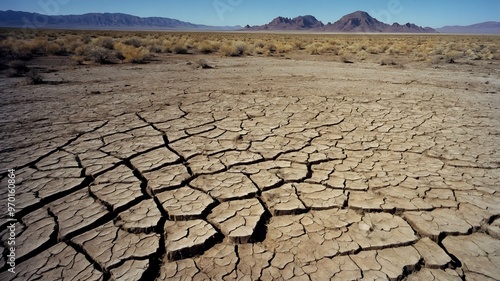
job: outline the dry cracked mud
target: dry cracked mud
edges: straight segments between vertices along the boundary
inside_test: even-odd
[[[2,212],[0,280],[500,280],[500,68],[495,60],[491,65],[452,65],[435,68],[419,65],[397,68],[367,63],[343,64],[336,62],[267,58],[211,58],[214,70],[195,69],[188,63],[190,56],[177,56],[139,66],[125,65],[85,66],[52,71],[44,79],[61,83],[26,85],[16,78],[0,79],[0,135],[1,183],[3,191],[7,185],[7,169],[16,169],[16,274],[7,271],[7,213]],[[7,192],[1,192],[1,202],[7,202]]]

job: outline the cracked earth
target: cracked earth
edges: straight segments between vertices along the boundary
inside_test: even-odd
[[[7,185],[7,169],[16,168],[17,250],[16,275],[6,271],[7,242],[6,214],[2,212],[0,280],[405,280],[500,280],[500,88],[499,67],[447,66],[445,70],[422,67],[398,69],[367,63],[347,65],[335,62],[303,61],[262,58],[214,58],[215,70],[196,69],[186,63],[190,57],[180,57],[138,66],[118,65],[70,68],[45,75],[48,80],[64,82],[33,86],[23,85],[16,79],[1,79],[0,148],[2,191]],[[7,192],[1,192],[1,202],[7,202]]]

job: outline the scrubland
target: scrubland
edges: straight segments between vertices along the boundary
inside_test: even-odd
[[[382,66],[404,67],[409,64],[416,63],[431,66],[455,63],[474,65],[477,60],[482,63],[500,60],[500,36],[421,34],[334,34],[312,33],[307,34],[289,33],[272,33],[214,32],[162,32],[39,30],[1,29],[0,34],[0,69],[8,77],[26,77],[28,84],[40,84],[44,80],[36,71],[27,66],[30,60],[42,57],[64,57],[74,65],[146,63],[160,60],[165,56],[193,56],[193,60],[202,68],[212,68],[204,59],[212,57],[267,57],[336,61],[344,63],[369,62],[376,63]],[[200,59],[205,61],[199,64]]]
[[[375,61],[384,64],[398,64],[410,62],[427,62],[431,64],[461,62],[471,62],[475,60],[500,60],[500,36],[437,35],[407,34],[398,35],[392,34],[339,34],[243,33],[157,32],[88,31],[39,30],[34,32],[4,29],[0,31],[0,55],[11,60],[29,60],[34,57],[47,55],[70,56],[76,64],[95,63],[144,63],[161,54],[210,54],[233,57],[240,56],[260,56],[283,57],[294,55],[325,56],[336,58],[340,61]]]

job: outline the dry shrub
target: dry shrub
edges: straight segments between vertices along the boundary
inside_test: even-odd
[[[143,39],[140,38],[136,36],[129,38],[123,41],[123,44],[132,46],[136,48],[138,48],[142,46],[144,46]]]
[[[448,63],[453,63],[458,59],[462,57],[463,57],[464,53],[460,51],[452,50],[451,50],[445,53],[445,61]]]
[[[64,47],[57,43],[53,42],[54,43],[48,43],[46,47],[46,52],[47,54],[56,55],[63,55],[66,53],[66,49]]]
[[[361,51],[365,51],[367,48],[367,43],[363,42],[360,42],[356,44],[350,46],[350,49],[353,54],[355,54]]]
[[[333,45],[329,42],[321,45],[318,50],[320,54],[327,53],[331,53],[335,55],[339,55],[341,52],[342,46],[335,44]]]
[[[284,44],[280,42],[279,41],[276,45],[276,51],[279,53],[288,53],[294,49],[294,47],[292,45],[288,44]]]
[[[278,49],[275,43],[271,42],[267,42],[262,48],[263,52],[268,55],[270,55],[275,53],[279,50]]]
[[[418,52],[414,54],[413,61],[419,62],[424,61],[426,61],[428,59],[427,54],[426,52]]]
[[[153,43],[155,44],[148,45],[148,47],[147,47],[149,51],[149,52],[154,53],[162,53],[163,51],[163,46],[162,48],[161,44]]]
[[[323,45],[321,43],[317,42],[315,43],[313,43],[307,46],[306,49],[307,53],[311,55],[320,55],[323,50]]]
[[[46,37],[38,37],[28,43],[28,46],[32,54],[41,55],[45,55],[47,51],[47,49],[48,41]]]
[[[260,40],[258,40],[254,42],[254,46],[255,48],[259,48],[263,49],[265,46],[265,45],[264,41]]]
[[[143,63],[148,59],[150,55],[150,51],[146,48],[141,46],[142,47],[135,47],[131,45],[127,45],[123,43],[118,43],[113,47],[119,52],[119,56],[122,57],[124,62],[137,63]]]
[[[368,55],[368,53],[364,50],[360,50],[362,51],[357,52],[357,54],[356,54],[359,59],[362,60],[366,60],[366,59]]]
[[[174,43],[171,41],[167,39],[163,40],[161,45],[162,47],[162,52],[165,53],[172,53],[173,51],[173,47]]]
[[[205,40],[199,44],[197,48],[198,48],[198,51],[204,54],[207,54],[219,51],[220,45],[218,42]]]
[[[31,85],[35,85],[44,83],[43,78],[41,75],[33,70],[31,70],[27,73],[26,74],[26,80],[27,84]]]
[[[103,64],[110,63],[112,62],[112,59],[116,57],[116,53],[111,50],[110,49],[99,46],[89,46],[85,51],[85,58],[91,61],[92,61]]]
[[[29,68],[27,67],[25,62],[18,60],[14,60],[16,61],[12,61],[8,64],[9,68],[7,72],[7,76],[10,77],[20,77],[27,73],[29,70]]]
[[[71,60],[76,63],[75,64],[79,65],[83,65],[85,60],[85,58],[83,56],[75,55],[71,57]]]
[[[307,45],[304,41],[300,40],[296,40],[292,42],[293,47],[299,50],[303,50],[305,49]]]
[[[440,62],[444,60],[444,56],[440,55],[437,56],[434,56],[431,60],[430,58],[430,63],[433,64],[437,64],[442,63]]]
[[[234,46],[238,54],[241,55],[245,54],[245,52],[249,49],[247,44],[246,43],[241,41],[238,41],[234,43]]]
[[[370,46],[372,47],[368,47],[366,51],[371,54],[378,54],[383,53],[387,50],[388,46]]]
[[[32,58],[33,57],[30,46],[26,43],[21,41],[16,40],[12,40],[16,42],[11,42],[11,44],[4,46],[7,50],[6,52],[10,54],[14,59],[19,60],[28,60]]]
[[[213,67],[209,65],[207,61],[204,59],[200,59],[196,61],[197,66],[203,69],[212,69]]]
[[[239,41],[235,42],[229,42],[221,46],[220,50],[219,50],[223,55],[228,56],[240,56],[244,55],[248,48],[248,46],[245,42]]]
[[[351,60],[350,56],[346,55],[342,55],[339,57],[339,61],[344,63],[348,63],[349,64],[354,63],[352,59]]]
[[[173,44],[172,51],[176,54],[188,54],[188,49],[185,44],[184,42],[179,42],[174,45]]]
[[[109,50],[113,50],[114,46],[114,42],[112,38],[107,36],[105,37],[98,37],[93,40],[92,41],[92,45],[104,48]]]
[[[388,66],[393,66],[397,65],[397,61],[396,63],[393,59],[382,59],[380,63],[381,66],[385,66],[390,65]]]

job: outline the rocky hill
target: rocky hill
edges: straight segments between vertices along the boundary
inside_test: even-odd
[[[356,11],[356,12],[346,15],[337,21],[333,23],[324,24],[313,16],[300,16],[293,19],[282,17],[276,18],[269,23],[261,26],[247,26],[245,30],[305,30],[316,31],[339,32],[393,32],[416,33],[421,33],[436,32],[434,29],[421,27],[411,23],[403,24],[395,23],[391,25],[381,22],[371,16],[367,13],[362,11]]]
[[[245,30],[305,30],[318,29],[323,27],[325,25],[321,21],[317,20],[314,16],[307,15],[305,16],[300,16],[293,18],[282,17],[278,17],[274,19],[269,23],[261,26],[252,26],[254,27],[247,26]]]

